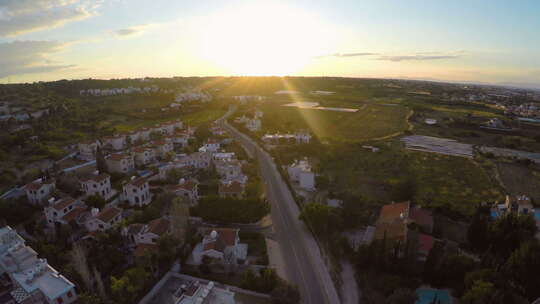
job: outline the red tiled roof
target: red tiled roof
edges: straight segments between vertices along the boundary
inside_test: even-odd
[[[148,232],[155,234],[160,236],[164,234],[169,230],[170,224],[171,224],[169,220],[163,218],[159,218],[152,221],[148,224]]]
[[[241,193],[244,191],[244,187],[243,186],[240,182],[236,181],[233,181],[233,182],[219,185],[219,193]]]
[[[74,220],[78,218],[78,217],[83,213],[88,209],[85,207],[77,207],[75,208],[63,216],[62,218],[65,222],[69,222]]]
[[[407,233],[407,223],[400,221],[396,221],[389,223],[377,223],[374,235],[374,239],[381,240],[385,238],[388,240],[405,240]]]
[[[167,144],[167,142],[163,140],[156,140],[158,141],[154,141],[153,144],[157,145],[161,145],[159,146]]]
[[[121,161],[121,160],[130,158],[130,155],[122,153],[115,153],[110,155],[109,160],[117,161]]]
[[[147,182],[146,178],[142,177],[138,177],[140,178],[137,178],[129,182],[129,184],[131,184],[137,187],[139,187],[143,185]]]
[[[378,221],[378,222],[385,223],[389,223],[394,221],[400,219],[401,214],[407,215],[409,210],[410,202],[404,202],[400,203],[396,203],[385,205],[382,207]]]
[[[100,212],[97,216],[97,219],[101,220],[101,221],[106,223],[110,221],[115,217],[121,213],[122,211],[121,209],[114,207],[108,207],[110,208],[106,208]]]
[[[134,252],[134,256],[137,257],[142,257],[148,253],[156,252],[158,249],[158,245],[154,244],[148,244],[140,243],[142,244],[138,244]]]
[[[170,192],[174,192],[180,190],[193,191],[198,184],[198,183],[192,180],[187,180],[189,181],[185,181],[183,184],[173,185],[167,185],[165,188],[166,190]]]
[[[88,175],[81,178],[79,179],[84,182],[87,181],[94,180],[92,181],[100,182],[107,179],[108,178],[110,178],[110,175],[106,173],[102,173],[98,175]]]
[[[77,202],[76,201],[76,200],[70,197],[66,197],[66,198],[61,199],[54,203],[53,208],[57,210],[61,210]]]
[[[137,147],[133,148],[133,151],[137,153],[143,153],[149,149],[150,148],[142,147]]]
[[[236,237],[238,233],[238,229],[226,228],[215,228],[217,229],[208,230],[206,234],[209,236],[212,231],[216,231],[218,234],[217,240],[206,244],[205,245],[203,250],[208,250],[213,249],[218,251],[222,251],[228,246],[235,246]]]
[[[26,185],[26,189],[32,190],[36,190],[36,191],[40,189],[43,185],[43,184],[37,182],[33,182],[31,183],[30,183]]]

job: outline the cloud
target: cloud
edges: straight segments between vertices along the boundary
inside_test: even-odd
[[[113,32],[116,36],[124,38],[129,37],[131,37],[142,34],[150,28],[156,26],[151,24],[147,24],[145,25],[139,25],[126,28],[120,29],[113,31]]]
[[[102,0],[4,0],[0,0],[0,37],[5,37],[16,36],[21,34],[53,28],[62,26],[67,23],[84,19],[95,15],[97,9],[101,4]]]
[[[390,61],[394,62],[407,61],[421,61],[434,60],[451,59],[455,59],[460,57],[460,55],[427,55],[418,54],[414,55],[382,55],[375,59],[379,60]]]
[[[14,41],[12,42],[0,43],[0,68],[0,79],[12,75],[49,72],[73,67],[76,65],[67,65],[49,58],[50,55],[61,51],[65,48],[67,44],[53,41]]]
[[[316,58],[335,57],[353,57],[370,56],[379,55],[379,53],[361,52],[358,52],[354,53],[337,53],[326,55],[320,56]]]

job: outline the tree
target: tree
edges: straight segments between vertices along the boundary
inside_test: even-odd
[[[495,303],[500,303],[495,301],[496,290],[493,283],[487,282],[481,280],[477,280],[473,282],[473,286],[467,291],[461,299],[461,303],[468,304],[474,304]]]
[[[318,234],[325,236],[327,236],[331,230],[339,228],[335,226],[339,223],[333,208],[319,203],[308,203],[303,207],[299,217],[302,220],[312,229]]]
[[[490,244],[492,248],[491,252],[501,261],[506,261],[510,256],[514,250],[518,249],[523,242],[533,239],[536,233],[537,229],[535,221],[533,217],[529,215],[518,215],[510,213],[499,218],[490,226],[489,237]]]
[[[105,173],[108,172],[107,164],[104,156],[102,152],[100,147],[98,147],[96,153],[96,166],[97,170],[101,173]]]
[[[103,302],[107,302],[108,300],[107,292],[106,291],[102,278],[101,274],[97,269],[96,267],[93,267],[93,271],[94,279],[96,283],[97,287],[97,290],[99,295],[103,301]]]
[[[394,185],[392,189],[391,196],[392,200],[397,202],[404,201],[412,200],[415,196],[417,191],[417,185],[416,181],[413,176],[408,176],[403,180]]]
[[[134,267],[136,268],[131,268],[124,272],[124,273],[119,279],[111,275],[111,291],[114,297],[115,303],[134,303],[139,294],[144,288],[150,275],[144,268],[140,267]]]
[[[93,194],[95,195],[88,196],[85,200],[86,205],[92,208],[96,208],[101,209],[105,207],[106,203],[105,199],[99,195],[97,194]]]
[[[78,243],[74,243],[73,248],[70,254],[72,264],[77,273],[80,275],[83,282],[88,292],[94,292],[93,284],[92,275],[89,269],[87,259],[87,255],[86,251],[84,247]]]
[[[407,288],[398,288],[400,289],[396,289],[389,297],[388,296],[385,302],[387,304],[414,304],[418,298],[418,297],[415,292]]]
[[[489,216],[489,206],[479,206],[476,211],[474,215],[471,223],[468,228],[467,235],[468,242],[470,247],[474,250],[478,251],[483,252],[487,249],[488,245]]]
[[[281,280],[277,287],[271,292],[272,300],[272,304],[295,304],[300,303],[301,297],[300,299],[300,294],[297,287],[289,284],[286,282]]]
[[[506,263],[503,268],[507,278],[511,280],[516,289],[517,292],[524,295],[528,298],[532,300],[540,297],[540,290],[537,277],[540,272],[540,245],[537,240],[532,240],[527,242],[522,243],[518,249],[514,251]]]

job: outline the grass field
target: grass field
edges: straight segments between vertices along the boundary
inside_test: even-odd
[[[299,129],[308,129],[323,142],[354,142],[370,140],[391,135],[398,134],[409,128],[406,119],[409,111],[406,107],[398,106],[387,106],[371,104],[359,104],[355,107],[360,109],[360,111],[353,113],[283,107],[278,104],[269,104],[261,107],[265,115],[262,120],[263,132],[293,132]],[[327,106],[327,104],[321,104],[321,106]]]
[[[521,164],[506,162],[497,162],[497,168],[502,182],[509,193],[513,195],[519,195],[524,194],[531,197],[534,202],[540,202],[540,171],[529,168]]]
[[[374,153],[361,147],[362,144],[341,144],[322,146],[313,145],[280,147],[276,152],[281,163],[287,164],[304,156],[309,156],[318,173],[328,177],[329,181],[328,189],[335,193],[351,194],[363,197],[382,205],[398,199],[396,195],[397,189],[402,188],[404,184],[409,187],[414,202],[433,208],[442,208],[460,216],[471,216],[478,202],[499,200],[503,198],[499,185],[490,179],[485,170],[471,159],[404,150],[396,140],[371,143],[381,148],[379,152]]]

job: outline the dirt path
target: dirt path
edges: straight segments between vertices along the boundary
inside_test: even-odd
[[[341,304],[360,304],[360,299],[359,288],[356,281],[355,275],[355,271],[352,264],[347,261],[343,261],[341,264],[342,269],[341,276],[342,283],[340,292],[341,296]]]

